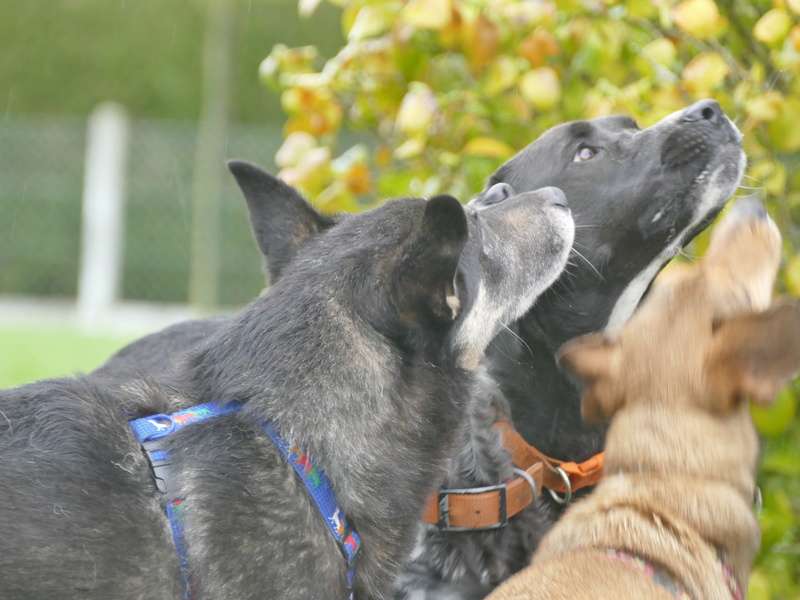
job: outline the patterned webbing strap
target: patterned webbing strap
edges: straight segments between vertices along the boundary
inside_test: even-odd
[[[353,600],[352,586],[354,575],[354,564],[360,552],[361,542],[356,532],[349,527],[337,502],[331,485],[321,468],[317,467],[308,455],[299,448],[289,444],[275,431],[270,422],[264,421],[261,426],[287,458],[305,485],[314,500],[334,538],[337,542],[348,565],[348,600]],[[164,494],[172,492],[169,455],[162,445],[164,438],[188,425],[240,410],[242,405],[235,401],[224,405],[209,403],[193,407],[167,415],[157,414],[130,421],[132,431],[145,451],[153,471],[158,489]],[[180,569],[184,587],[184,600],[194,600],[196,595],[189,577],[189,567],[185,549],[183,520],[186,502],[181,499],[165,501],[165,507],[179,559]]]
[[[264,421],[261,426],[287,458],[309,491],[334,538],[337,542],[348,565],[348,598],[353,599],[352,585],[355,571],[354,564],[359,554],[361,547],[361,541],[356,532],[350,528],[336,500],[333,489],[324,471],[313,462],[308,454],[300,448],[289,443],[280,436],[269,421]]]
[[[171,489],[173,481],[170,475],[171,462],[168,453],[162,446],[164,438],[189,425],[213,418],[227,413],[239,411],[242,406],[235,401],[225,405],[210,403],[196,406],[170,414],[157,414],[129,421],[132,430],[147,455],[158,489],[164,494],[175,491]],[[184,516],[185,502],[181,499],[165,501],[165,508],[179,560],[179,566],[183,584],[185,600],[195,600],[196,594],[189,577],[189,566],[185,549],[184,530]]]
[[[614,549],[595,549],[591,551],[600,553],[615,561],[619,562],[644,574],[667,591],[677,600],[692,600],[691,596],[679,586],[674,577],[665,570],[650,563],[644,559],[626,550]],[[732,572],[720,555],[718,561],[731,596],[732,600],[743,600],[743,592]]]

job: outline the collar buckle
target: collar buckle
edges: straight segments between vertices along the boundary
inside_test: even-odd
[[[474,488],[456,488],[442,489],[438,491],[438,525],[441,530],[449,532],[490,530],[502,528],[508,525],[507,485],[504,483],[496,485]],[[497,521],[489,525],[473,527],[469,526],[454,526],[450,524],[451,508],[450,495],[475,495],[494,491],[498,492],[498,507],[499,513]]]

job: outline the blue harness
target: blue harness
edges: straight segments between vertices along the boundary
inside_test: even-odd
[[[290,444],[280,436],[269,421],[264,421],[260,425],[287,458],[305,485],[314,500],[334,538],[338,543],[348,567],[348,600],[353,600],[354,565],[360,551],[361,543],[358,534],[348,526],[345,517],[336,500],[333,489],[322,468],[315,465],[308,454],[298,447]],[[169,415],[157,414],[130,421],[132,430],[148,457],[158,489],[166,496],[173,491],[169,456],[163,446],[164,438],[189,425],[226,414],[241,411],[242,405],[235,401],[224,405],[209,403],[182,410]],[[165,510],[170,523],[174,541],[179,558],[179,564],[184,587],[184,600],[195,600],[196,595],[189,576],[189,566],[185,550],[184,529],[184,512],[187,504],[183,499],[165,501]]]

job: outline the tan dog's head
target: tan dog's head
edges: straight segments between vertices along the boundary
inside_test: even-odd
[[[656,281],[649,295],[616,339],[608,339],[599,333],[583,336],[564,345],[558,353],[559,364],[574,373],[583,383],[582,410],[586,421],[598,423],[608,419],[621,408],[635,405],[660,406],[677,415],[689,413],[723,417],[733,412],[746,413],[743,402],[747,397],[760,404],[769,404],[800,365],[800,305],[796,302],[771,305],[771,295],[781,255],[781,240],[778,230],[761,205],[754,202],[740,202],[732,208],[715,229],[705,258],[700,263],[672,268]]]

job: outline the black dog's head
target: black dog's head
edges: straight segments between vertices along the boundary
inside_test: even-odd
[[[616,330],[627,320],[655,275],[676,253],[713,220],[736,189],[746,163],[741,147],[741,135],[715,101],[703,100],[645,129],[639,129],[630,117],[613,116],[569,123],[552,128],[498,169],[475,202],[483,202],[497,192],[496,184],[506,182],[519,192],[552,184],[564,190],[576,221],[575,255],[569,268],[537,304],[526,325],[539,327],[554,349],[573,336],[606,327]]]
[[[298,280],[313,277],[317,287],[333,297],[354,299],[375,328],[392,337],[413,337],[417,329],[448,331],[461,365],[472,369],[498,328],[523,314],[563,270],[575,232],[563,192],[552,187],[516,195],[507,184],[501,184],[503,191],[484,202],[475,202],[467,209],[451,196],[440,196],[427,201],[416,198],[394,199],[366,213],[328,217],[317,213],[294,188],[287,186],[268,173],[248,163],[234,160],[228,164],[248,203],[254,235],[265,257],[272,280]],[[350,273],[345,280],[339,274]]]

